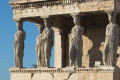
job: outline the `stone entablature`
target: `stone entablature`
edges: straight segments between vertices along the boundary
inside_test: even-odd
[[[14,19],[21,18],[33,17],[42,16],[58,15],[67,14],[75,13],[84,12],[89,12],[104,11],[112,11],[110,10],[115,11],[113,10],[119,11],[120,9],[118,5],[120,4],[120,2],[118,1],[111,0],[103,1],[91,1],[81,2],[81,0],[75,0],[75,2],[74,3],[67,1],[69,2],[62,1],[58,1],[44,2],[30,3],[22,4],[24,3],[19,4],[21,3],[11,2],[10,3],[13,9],[13,17]],[[116,3],[116,7],[115,5]]]
[[[26,68],[21,68],[15,69],[17,68],[11,68],[9,69],[11,73],[72,73],[85,72],[114,72],[114,71],[117,67],[116,68],[112,67],[107,67],[103,66],[105,67],[101,67],[87,68],[72,68],[74,67],[68,68],[70,67],[62,68],[32,68],[34,69],[30,68],[32,69]]]
[[[27,3],[30,2],[28,3],[32,2],[36,2],[45,1],[49,1],[47,0],[9,0],[15,3]]]
[[[88,1],[82,0],[72,0],[74,1],[68,0],[62,0],[58,1],[52,1],[38,2],[34,3],[30,2],[23,2],[27,4],[20,3],[18,2],[19,3],[12,1],[14,2],[10,2],[10,4],[14,5],[11,7],[14,9],[21,9],[33,7],[37,7],[48,6],[46,7],[51,6],[58,5],[65,4],[63,5],[68,4],[72,4],[76,2],[77,3],[88,2],[93,0],[86,0]],[[15,4],[16,3],[18,4]]]

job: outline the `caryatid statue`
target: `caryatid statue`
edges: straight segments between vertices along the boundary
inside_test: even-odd
[[[44,18],[44,22],[46,29],[43,30],[42,37],[42,47],[43,51],[42,52],[44,55],[45,60],[44,61],[44,66],[49,67],[50,67],[50,60],[51,54],[51,50],[53,46],[54,38],[54,33],[53,29],[50,28],[52,27],[50,27],[48,18]]]
[[[112,12],[108,12],[109,23],[106,28],[106,35],[105,39],[104,52],[104,64],[108,66],[115,66],[116,64],[117,55],[116,57],[117,54],[118,40],[118,31],[119,27],[116,23],[115,18],[116,20],[116,14],[118,13]]]
[[[23,23],[20,21],[16,21],[18,31],[16,32],[15,37],[14,44],[14,48],[15,62],[15,67],[23,68],[21,67],[23,67],[23,63],[24,49],[24,42],[26,35],[25,31],[23,29]]]
[[[71,35],[72,35],[71,42],[69,50],[69,59],[70,57],[69,62],[69,66],[73,66],[80,67],[82,63],[81,59],[82,61],[81,57],[82,59],[83,49],[82,51],[83,45],[82,34],[84,30],[82,26],[81,27],[80,22],[79,15],[78,14],[74,14],[72,15],[75,26],[72,28]]]
[[[44,54],[42,52],[42,47],[41,49],[42,45],[41,47],[42,43],[42,34],[44,27],[43,25],[37,24],[39,32],[40,33],[37,37],[36,42],[37,40],[36,45],[36,55],[37,63],[37,67],[41,67],[44,66]]]

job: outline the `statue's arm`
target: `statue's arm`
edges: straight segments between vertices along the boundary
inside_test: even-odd
[[[16,41],[18,37],[17,35],[18,33],[16,31],[14,42],[14,49],[16,46]]]

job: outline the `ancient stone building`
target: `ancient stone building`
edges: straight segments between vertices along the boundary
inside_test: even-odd
[[[16,25],[18,29],[17,33],[15,35],[14,45],[15,57],[15,67],[10,69],[11,80],[120,80],[120,28],[120,13],[119,15],[120,9],[120,1],[118,0],[14,0],[9,2],[13,10],[13,18],[16,23]],[[40,33],[37,38],[36,44],[37,64],[37,68],[28,69],[24,68],[23,62],[24,48],[25,33],[23,26],[24,21],[34,22],[37,26],[38,24],[38,29]],[[50,61],[51,47],[52,49],[53,43],[54,42],[55,42],[54,59],[54,68],[49,67]]]

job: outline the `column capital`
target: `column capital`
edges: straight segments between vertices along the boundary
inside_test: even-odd
[[[43,18],[44,22],[48,22],[49,18],[50,17],[45,17]]]
[[[116,14],[120,12],[116,11],[110,10],[112,11],[104,11],[108,14],[116,13]]]
[[[106,13],[111,16],[115,16],[116,18],[117,12],[113,11],[107,11]]]
[[[42,16],[40,17],[44,19],[49,18],[49,16]]]
[[[72,13],[69,15],[74,16],[81,16],[85,14],[80,13]]]
[[[12,20],[16,21],[14,22],[18,21],[22,21],[21,20],[20,18],[16,18]]]
[[[71,13],[73,14],[69,14],[72,16],[79,16],[80,13]]]

